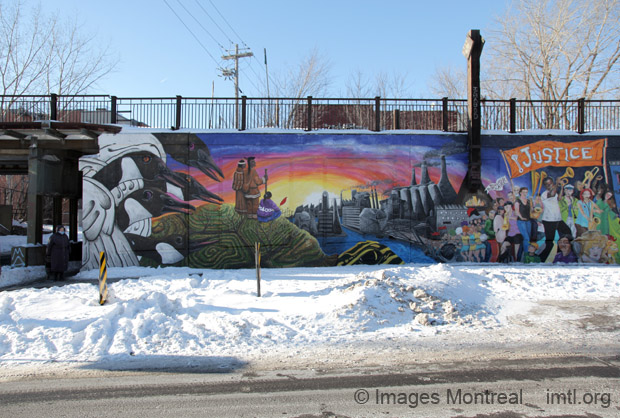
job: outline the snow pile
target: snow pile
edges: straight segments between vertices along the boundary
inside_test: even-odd
[[[451,324],[463,325],[472,323],[474,319],[472,313],[461,317],[457,302],[429,293],[422,287],[415,287],[410,281],[385,271],[372,274],[360,274],[340,292],[342,293],[351,292],[354,296],[354,300],[338,311],[339,319],[347,319],[359,325],[362,331],[376,331],[382,328],[393,327],[399,325],[409,325],[411,331],[420,331],[422,326],[431,326]]]
[[[0,292],[2,288],[18,285],[25,285],[44,279],[47,275],[45,270],[45,266],[30,266],[19,268],[11,268],[8,266],[3,266],[0,276]]]
[[[82,272],[66,286],[0,292],[0,366],[32,361],[92,362],[165,356],[257,358],[267,353],[297,353],[322,344],[376,343],[397,340],[409,343],[455,332],[467,332],[479,340],[488,330],[509,329],[515,315],[526,315],[533,304],[546,300],[563,301],[585,300],[592,301],[620,298],[619,267],[473,266],[430,265],[389,267],[374,266],[304,269],[263,269],[262,297],[256,297],[255,271],[249,270],[198,270],[186,268],[147,269],[143,268],[109,269],[109,301],[101,307],[98,303],[97,271]],[[547,321],[549,331],[557,332],[556,318],[547,311],[540,321]],[[518,330],[522,338],[528,338],[527,328]]]

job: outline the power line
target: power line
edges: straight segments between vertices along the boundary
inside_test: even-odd
[[[265,81],[262,79],[265,77],[261,77],[256,71],[252,64],[253,62],[254,61],[250,61],[248,64],[248,67],[260,82],[264,87],[265,85]],[[259,89],[257,88],[257,90],[261,90]]]
[[[257,78],[258,81],[264,85],[264,82],[261,77],[258,76],[251,63],[253,61],[249,61],[248,64],[247,68],[251,68],[250,69],[254,74]],[[249,76],[247,79],[254,87],[258,93],[259,95],[261,91],[261,89]]]
[[[234,42],[228,35],[217,23],[204,7],[202,5],[198,0],[195,0],[198,5],[203,11],[211,20],[215,25],[222,33],[228,40],[231,44],[234,44]]]
[[[262,86],[268,85],[270,81],[279,88],[279,83],[267,74],[267,78],[259,75],[252,64],[252,60],[250,60],[248,67]],[[214,4],[213,1],[209,0],[209,2],[221,18],[235,35],[247,49],[250,49],[247,44],[234,29],[230,23]],[[234,43],[230,36],[226,32],[215,20],[198,0],[195,0],[198,5],[214,24],[231,43]],[[218,45],[224,51],[226,50],[205,27],[200,22],[195,16],[190,13],[186,7],[177,0],[183,8]],[[252,77],[247,77],[246,80],[252,84],[259,94],[261,90],[252,79]],[[262,65],[255,55],[250,55],[262,68]],[[235,70],[231,70],[229,75],[233,74]],[[227,70],[221,70],[226,74]],[[178,15],[176,16],[184,23],[183,22]],[[263,77],[267,79],[265,83]],[[196,37],[192,32],[192,36]]]
[[[218,62],[198,37],[190,28],[183,19],[168,2],[164,0],[169,9],[174,13],[177,18],[216,64],[219,67],[221,67],[221,61]],[[226,51],[223,46],[200,22],[179,0],[177,2],[198,24],[225,53]],[[250,76],[245,79],[260,93],[260,89]],[[255,76],[263,83],[262,78],[258,76],[252,67],[250,67]],[[237,69],[230,72],[232,75],[239,71],[238,66]],[[241,91],[237,83],[235,87],[237,91]],[[226,76],[226,70],[222,70]],[[223,34],[229,39],[230,39],[225,33]],[[252,57],[253,55],[247,55]]]
[[[190,33],[217,65],[219,66],[221,64],[215,58],[208,50],[196,35],[191,30],[185,23],[183,20],[170,5],[171,4],[168,4],[167,0],[163,0],[164,2],[170,9],[183,25]]]
[[[209,0],[210,3],[222,19],[246,48],[250,48],[247,44],[234,29],[232,26],[224,16],[215,5],[212,0]],[[268,75],[264,78],[268,78],[267,82],[263,81],[263,77],[259,76],[252,66],[251,64],[252,60],[250,62],[250,68],[259,81],[264,85],[269,83],[269,81],[281,90],[281,86],[278,82]],[[208,13],[200,3],[199,4],[200,6],[205,12],[220,29],[224,32]],[[263,64],[257,59],[255,55],[252,58],[262,67]],[[230,41],[232,42],[229,37],[225,34]],[[197,2],[199,0],[194,0]],[[261,90],[257,88],[257,90]]]
[[[213,3],[211,0],[209,0],[209,1],[213,7],[224,21],[233,32],[239,39],[245,47],[249,47],[248,46],[236,32],[234,29],[226,19],[217,8]]]
[[[194,0],[202,10],[212,22],[233,45],[235,43],[222,27],[220,26],[207,10],[198,0]],[[250,60],[249,66],[250,70],[254,73],[254,75],[260,84],[265,85],[265,83],[261,77],[257,73],[253,66]],[[253,81],[251,77],[247,77],[247,81],[251,83],[260,95],[261,88]],[[219,10],[218,11],[222,19],[226,20],[225,19]],[[232,30],[236,33],[229,23],[227,23]],[[246,47],[248,46],[241,40]],[[241,68],[240,71],[244,71]],[[224,49],[221,45],[219,46]],[[195,21],[197,19],[194,17]]]
[[[179,1],[181,0],[177,0],[177,2],[196,22],[211,38],[221,49],[223,51],[225,51],[225,47],[216,39],[215,38],[193,14]]]

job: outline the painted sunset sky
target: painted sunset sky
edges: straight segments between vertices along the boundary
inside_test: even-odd
[[[293,210],[299,205],[319,203],[323,191],[327,191],[331,198],[351,199],[351,190],[366,191],[372,186],[377,189],[380,199],[387,197],[392,188],[409,185],[414,167],[417,183],[421,178],[420,162],[426,161],[431,181],[438,183],[441,174],[440,155],[445,153],[449,179],[454,188],[458,191],[465,176],[467,166],[463,140],[459,137],[440,135],[374,135],[276,134],[263,134],[234,133],[230,134],[197,134],[208,146],[212,156],[226,177],[219,184],[196,169],[191,169],[192,176],[209,190],[221,196],[226,203],[234,204],[235,194],[231,187],[233,174],[239,160],[252,156],[256,158],[258,174],[263,177],[266,169],[268,174],[268,189],[273,195],[272,199],[278,204],[286,197],[286,202],[281,208]],[[175,171],[185,168],[170,160],[168,166]],[[264,185],[259,188],[264,193]]]

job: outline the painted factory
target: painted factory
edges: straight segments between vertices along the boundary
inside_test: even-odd
[[[363,234],[375,235],[380,237],[389,235],[410,242],[419,242],[420,236],[427,237],[434,231],[454,229],[468,220],[467,207],[453,203],[457,201],[457,194],[448,178],[445,155],[441,155],[441,175],[438,184],[431,181],[425,161],[421,163],[421,180],[417,182],[414,168],[409,186],[392,188],[388,197],[380,200],[376,188],[361,192],[352,189],[350,200],[343,199],[341,192],[340,205],[334,198],[330,204],[327,191],[323,193],[321,202],[317,205],[301,206],[297,208],[294,221],[296,225],[316,236],[335,235],[343,234],[342,226],[355,230]]]

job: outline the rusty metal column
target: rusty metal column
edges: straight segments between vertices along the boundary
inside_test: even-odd
[[[27,230],[27,244],[33,244],[42,243],[43,215],[43,200],[39,190],[39,183],[40,164],[39,159],[40,155],[40,151],[37,145],[37,138],[32,136],[28,161],[28,188],[27,199],[28,203],[27,216],[28,223]]]
[[[469,162],[467,184],[471,192],[482,188],[481,177],[481,110],[480,101],[481,97],[480,88],[480,58],[484,43],[479,30],[470,30],[467,36],[462,52],[468,61],[468,76],[467,80],[468,100],[468,136]]]

